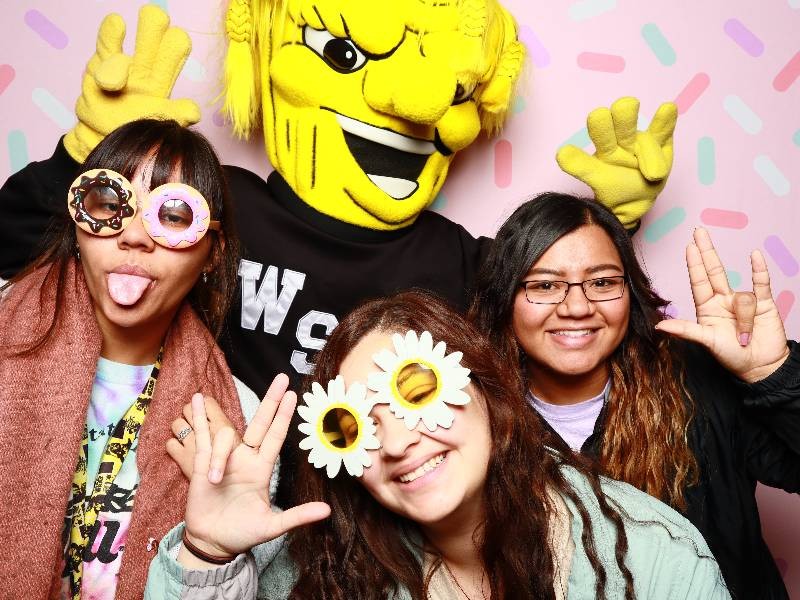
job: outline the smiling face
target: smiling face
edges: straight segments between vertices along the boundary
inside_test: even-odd
[[[491,442],[485,402],[470,383],[466,390],[474,400],[465,405],[452,407],[456,417],[450,428],[438,427],[431,433],[421,421],[414,430],[407,429],[403,420],[393,415],[386,404],[377,404],[370,413],[377,426],[377,437],[381,443],[381,449],[369,451],[372,464],[364,470],[361,482],[371,495],[384,507],[425,527],[437,527],[478,522],[482,514],[482,496],[491,450]],[[360,340],[341,364],[340,371],[348,385],[358,382],[366,382],[370,374],[381,371],[371,358],[379,351],[392,348],[391,333],[373,331]]]
[[[274,18],[269,44],[263,43],[259,60],[269,68],[262,78],[262,108],[265,138],[271,161],[302,200],[319,211],[346,222],[374,229],[393,229],[410,224],[439,192],[455,153],[472,143],[482,128],[492,128],[490,111],[505,114],[523,55],[511,17],[496,3],[476,9],[480,3],[454,2],[432,3],[402,0],[394,2],[288,0],[286,19]]]
[[[163,337],[179,306],[192,288],[209,260],[212,236],[206,235],[197,243],[186,248],[172,249],[155,243],[144,228],[141,209],[122,232],[104,237],[93,235],[76,226],[76,231],[81,263],[101,331],[107,340],[122,333],[134,344],[142,333],[144,338]],[[150,190],[150,174],[152,162],[138,169],[130,182],[138,198],[146,198]],[[175,176],[170,181],[181,181]]]
[[[559,304],[534,304],[527,301],[524,289],[520,288],[514,300],[512,326],[516,339],[527,355],[528,373],[536,393],[536,380],[567,378],[578,384],[582,383],[593,389],[602,388],[608,376],[607,360],[622,341],[627,331],[630,309],[630,302],[627,287],[621,298],[602,302],[592,302],[587,300],[580,286],[571,286],[565,300]],[[523,280],[561,280],[571,282],[624,274],[621,258],[611,239],[602,228],[596,225],[586,225],[562,237],[551,246],[531,268]]]

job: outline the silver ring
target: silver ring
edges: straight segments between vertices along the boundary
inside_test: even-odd
[[[180,431],[178,432],[176,436],[179,441],[183,441],[192,431],[192,428],[187,426]]]

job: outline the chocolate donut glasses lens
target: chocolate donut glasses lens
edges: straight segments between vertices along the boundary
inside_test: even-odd
[[[197,243],[209,229],[220,230],[220,221],[211,221],[209,207],[204,197],[196,189],[181,183],[167,183],[156,188],[139,200],[130,182],[123,176],[109,169],[94,169],[79,175],[70,186],[67,201],[69,212],[78,227],[91,234],[101,236],[116,235],[127,227],[138,211],[142,210],[142,223],[147,233],[156,243],[169,248],[183,248]]]

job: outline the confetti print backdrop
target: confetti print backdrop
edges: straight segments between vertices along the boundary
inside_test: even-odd
[[[800,264],[800,111],[800,0],[715,0],[662,3],[627,0],[505,0],[520,22],[521,36],[531,52],[531,70],[508,127],[500,139],[484,141],[460,156],[435,208],[477,234],[492,235],[505,217],[527,195],[549,189],[587,191],[558,170],[552,156],[560,145],[569,142],[591,149],[584,122],[587,111],[627,94],[642,99],[641,125],[646,126],[660,101],[673,100],[680,106],[675,163],[669,184],[637,236],[642,257],[662,294],[674,300],[673,314],[692,318],[693,309],[683,262],[683,251],[693,227],[703,224],[711,230],[735,289],[749,288],[749,249],[760,247],[768,258],[775,295],[791,337],[800,337]],[[93,50],[99,21],[110,11],[120,12],[128,24],[127,50],[131,52],[139,2],[126,0],[22,1],[4,3],[0,29],[0,167],[2,180],[31,160],[48,157],[58,137],[72,126],[82,69]],[[194,50],[176,85],[175,95],[196,98],[203,111],[202,130],[213,140],[227,163],[240,164],[264,175],[270,170],[259,139],[243,142],[232,139],[216,111],[218,68],[223,51],[220,39],[221,3],[216,0],[163,1],[159,3],[193,38]],[[800,598],[800,500],[781,491],[759,490],[765,533],[793,595]]]

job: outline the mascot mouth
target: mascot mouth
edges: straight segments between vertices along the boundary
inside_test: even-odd
[[[437,149],[433,142],[410,137],[335,113],[339,124],[343,131],[345,141],[353,157],[370,180],[387,195],[397,200],[405,199],[412,195],[419,187],[417,180],[429,158]]]

